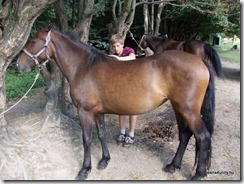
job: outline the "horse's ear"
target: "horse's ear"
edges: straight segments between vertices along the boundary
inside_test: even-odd
[[[52,22],[48,24],[47,29],[48,31],[52,29],[54,27],[54,23]]]

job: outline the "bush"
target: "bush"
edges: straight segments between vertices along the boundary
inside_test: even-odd
[[[13,71],[8,71],[6,74],[5,80],[6,92],[6,99],[9,100],[15,98],[19,98],[23,96],[27,91],[30,87],[34,81],[35,77],[37,73],[37,69],[33,71],[28,73],[16,73]],[[34,86],[32,87],[35,88],[46,85],[45,84],[43,79],[40,75]],[[31,91],[30,92],[31,94]]]

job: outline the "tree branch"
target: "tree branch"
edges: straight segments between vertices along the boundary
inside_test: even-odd
[[[139,1],[141,2],[136,3],[136,7],[137,6],[144,4],[158,4],[170,2],[172,1],[172,2],[177,0],[162,0],[151,2],[150,2],[143,0]]]
[[[194,6],[190,3],[186,4],[178,4],[172,3],[170,2],[174,2],[177,0],[161,0],[152,2],[148,2],[144,0],[139,1],[141,2],[136,3],[136,6],[138,6],[142,4],[160,4],[162,3],[166,5],[170,5],[180,7],[189,7],[193,9],[202,13],[216,14],[218,12],[216,11],[207,10],[203,10],[198,6]],[[197,2],[200,4],[205,4],[207,3],[201,2]]]
[[[114,1],[112,9],[112,13],[113,19],[116,23],[117,21],[116,10],[117,0],[114,0]]]

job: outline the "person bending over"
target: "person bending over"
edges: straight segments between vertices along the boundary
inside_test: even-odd
[[[117,144],[123,143],[123,146],[128,146],[134,143],[134,134],[137,117],[136,115],[129,115],[129,131],[127,135],[126,132],[126,125],[125,127],[126,121],[126,115],[119,115],[119,125],[120,131],[119,135],[117,139]],[[115,34],[114,36],[113,34],[110,40],[110,43],[114,52],[114,56],[118,59],[122,61],[126,61],[136,59],[135,52],[132,48],[128,47],[124,47],[124,41],[123,37],[119,34]]]

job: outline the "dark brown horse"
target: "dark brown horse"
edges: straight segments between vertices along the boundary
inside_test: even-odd
[[[221,78],[225,77],[224,76],[222,70],[221,61],[218,55],[212,46],[204,42],[197,40],[177,41],[170,39],[169,40],[167,35],[159,36],[147,35],[143,35],[139,43],[137,53],[140,55],[142,51],[148,47],[156,54],[168,50],[178,50],[186,52],[197,55],[198,56],[204,61],[208,61],[209,60],[211,62],[217,76]]]
[[[166,165],[165,171],[172,173],[181,167],[182,158],[190,138],[193,134],[196,140],[196,172],[192,179],[200,179],[207,175],[207,169],[210,165],[211,151],[211,137],[213,132],[215,103],[214,78],[213,74],[209,69],[208,64],[201,61],[199,57],[183,52],[171,50],[163,53],[127,62],[123,62],[107,55],[98,50],[80,42],[72,39],[70,36],[55,29],[50,25],[37,32],[17,61],[17,68],[23,72],[30,72],[35,66],[42,68],[43,63],[48,61],[49,58],[53,58],[63,73],[70,83],[70,92],[74,103],[78,110],[83,136],[84,158],[82,167],[78,174],[77,179],[86,179],[91,168],[91,157],[92,127],[95,120],[98,136],[102,146],[102,157],[98,165],[98,169],[102,169],[106,168],[110,159],[110,155],[107,145],[105,127],[104,114],[133,115],[137,115],[145,113],[158,107],[168,100],[170,100],[175,113],[179,130],[179,146],[175,156],[170,164]]]

